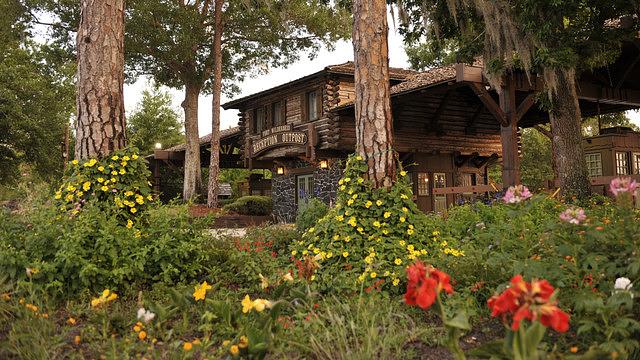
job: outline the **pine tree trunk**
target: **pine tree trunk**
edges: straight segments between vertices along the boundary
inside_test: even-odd
[[[83,159],[106,156],[117,149],[123,148],[126,142],[123,92],[124,76],[124,0],[81,0],[81,18],[77,35],[78,66],[77,71],[77,112],[75,154],[75,159]]]
[[[591,195],[591,190],[582,143],[581,120],[581,115],[575,83],[575,69],[549,69],[545,71],[553,71],[555,76],[557,87],[551,94],[551,99],[553,108],[550,114],[553,148],[555,156],[561,194],[569,196],[585,197]],[[544,77],[549,78],[548,73]]]
[[[393,126],[390,102],[390,93],[388,55],[388,29],[386,11],[386,2],[382,0],[355,0],[353,4],[353,39],[355,70],[355,84],[356,151],[367,163],[369,167],[368,176],[376,188],[391,187],[396,177],[396,164],[393,149]]]
[[[218,181],[220,153],[220,110],[222,79],[222,56],[221,41],[223,28],[222,19],[222,10],[223,0],[215,0],[214,11],[214,35],[212,52],[214,57],[213,86],[212,92],[213,97],[212,104],[212,125],[211,148],[208,187],[208,191],[207,206],[213,208],[217,207],[219,190]]]
[[[186,144],[184,165],[183,200],[194,200],[200,193],[202,186],[201,171],[200,150],[198,124],[198,98],[201,90],[198,85],[188,84],[185,87],[185,98],[182,104],[185,116],[185,130]]]

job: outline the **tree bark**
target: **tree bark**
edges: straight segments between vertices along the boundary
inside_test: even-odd
[[[124,77],[124,0],[82,0],[80,22],[77,35],[78,66],[77,71],[77,112],[75,154],[75,159],[83,159],[106,156],[115,150],[124,147],[126,141],[123,91]]]
[[[356,131],[356,151],[365,160],[369,167],[368,176],[376,188],[389,188],[396,179],[396,164],[393,148],[393,126],[390,102],[389,66],[388,61],[388,29],[386,11],[386,2],[382,0],[355,0],[353,4],[353,40],[355,71],[355,88],[356,92],[355,107]]]
[[[223,27],[222,20],[222,12],[223,0],[215,0],[214,9],[214,30],[213,49],[212,49],[214,60],[213,79],[212,98],[212,125],[211,148],[208,187],[208,193],[207,206],[213,208],[217,207],[219,190],[218,181],[220,153],[220,110],[222,79],[222,54],[221,43]]]
[[[550,93],[552,105],[550,116],[553,148],[560,187],[561,194],[565,196],[576,196],[581,198],[591,195],[591,190],[582,143],[581,116],[575,82],[575,69],[548,69],[544,72],[554,72],[545,74],[546,79],[555,77],[557,86],[555,90]]]
[[[185,130],[186,144],[184,166],[183,199],[187,201],[193,200],[199,195],[202,187],[200,151],[198,124],[198,100],[201,89],[199,85],[187,84],[185,87],[185,98],[182,104],[185,116]]]

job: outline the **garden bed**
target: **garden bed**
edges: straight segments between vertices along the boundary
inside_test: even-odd
[[[218,208],[209,208],[205,205],[194,205],[189,208],[189,212],[192,217],[204,217],[213,214],[215,215],[214,221],[209,227],[214,229],[227,228],[242,228],[260,226],[270,223],[275,223],[273,215],[266,215],[262,216],[258,215],[245,215],[232,212],[228,212]]]

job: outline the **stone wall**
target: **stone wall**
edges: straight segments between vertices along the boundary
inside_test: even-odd
[[[297,214],[296,194],[297,188],[296,179],[296,175],[290,174],[278,175],[274,174],[272,180],[273,213],[278,222],[294,222]],[[322,169],[316,168],[313,170],[314,182],[314,197],[318,198],[331,206],[335,201],[338,182],[342,175],[343,169],[337,164],[327,169]],[[310,167],[309,163],[298,161],[287,164],[287,169]]]

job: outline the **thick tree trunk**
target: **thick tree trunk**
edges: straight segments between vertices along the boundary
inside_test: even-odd
[[[201,171],[200,150],[198,124],[198,99],[200,92],[200,86],[191,84],[185,85],[185,98],[182,104],[184,110],[185,120],[185,129],[186,145],[184,165],[184,172],[183,195],[184,200],[194,200],[200,193],[202,186]]]
[[[208,187],[208,194],[207,205],[212,208],[218,205],[217,201],[219,192],[218,181],[220,153],[220,110],[222,79],[222,56],[221,41],[223,28],[222,19],[222,10],[223,0],[215,0],[214,12],[214,35],[212,52],[214,57],[213,86],[212,92],[213,97],[212,104],[212,125],[211,148]]]
[[[124,0],[81,0],[81,18],[77,35],[78,66],[77,71],[77,112],[75,154],[75,159],[83,159],[106,156],[115,150],[125,146],[125,118],[123,94],[124,74]]]
[[[368,177],[377,188],[390,187],[396,179],[396,164],[393,148],[393,126],[390,102],[388,52],[388,29],[386,13],[386,2],[382,0],[355,0],[353,4],[353,40],[355,71],[355,88],[356,92],[355,107],[357,152],[367,163],[369,167]]]
[[[550,116],[552,135],[552,140],[561,192],[565,196],[585,197],[591,194],[591,190],[582,143],[581,116],[575,83],[575,69],[549,69],[545,72],[555,72],[545,74],[546,78],[555,78],[557,86],[556,90],[551,92],[552,109]]]

